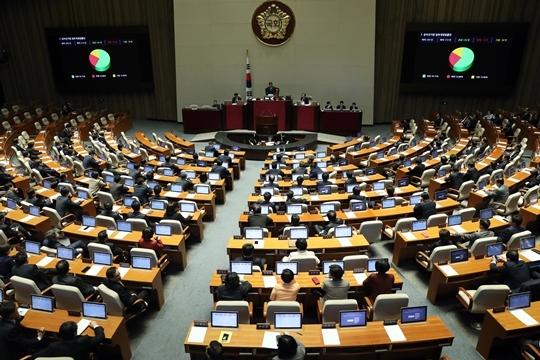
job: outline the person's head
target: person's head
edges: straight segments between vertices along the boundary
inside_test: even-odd
[[[58,262],[55,267],[57,271],[58,275],[64,275],[68,274],[70,268],[69,263],[67,260],[61,259],[63,260],[58,261]]]
[[[293,199],[294,195],[295,194],[291,191],[290,190],[287,194],[287,198],[288,200]]]
[[[112,202],[108,201],[104,203],[104,209],[107,211],[112,211],[113,207],[113,206]]]
[[[237,273],[235,272],[228,272],[225,278],[225,286],[231,288],[235,288],[239,286],[240,284],[240,279]]]
[[[118,151],[122,151],[124,147],[123,144],[118,144],[117,147]]]
[[[508,161],[510,160],[510,156],[507,154],[503,156],[503,161],[509,162]]]
[[[217,100],[213,100],[213,103],[214,105],[217,104]]]
[[[327,172],[323,172],[322,176],[322,180],[324,181],[328,181],[329,177],[329,173]]]
[[[29,142],[27,145],[27,149],[33,149],[34,145],[34,142]]]
[[[169,202],[167,205],[166,214],[170,216],[174,214],[177,210],[179,206],[178,203],[179,202]]]
[[[158,196],[161,194],[162,188],[160,185],[155,185],[153,190],[155,195]]]
[[[331,210],[329,212],[328,210],[327,216],[329,220],[329,221],[334,222],[336,220],[337,216],[335,211]]]
[[[140,209],[141,205],[139,201],[135,200],[134,200],[131,205],[131,208],[136,212],[140,211]]]
[[[430,196],[428,192],[423,192],[421,195],[422,200],[425,201],[429,200],[430,198]]]
[[[445,229],[441,229],[440,231],[439,229],[439,237],[441,241],[446,242],[450,242],[451,240],[451,236],[449,230]]]
[[[258,204],[254,204],[253,207],[253,213],[256,214],[261,214],[261,206]]]
[[[519,259],[518,251],[514,249],[510,250],[509,250],[506,255],[508,261],[516,262],[520,260]]]
[[[420,165],[422,163],[422,159],[420,157],[416,157],[415,162],[416,165]]]
[[[522,222],[522,217],[518,215],[514,215],[514,217],[513,215],[511,221],[514,226],[520,226]]]
[[[360,195],[361,190],[360,186],[354,186],[353,190],[353,194],[356,195]]]
[[[356,106],[356,103],[354,102],[353,101],[352,106]]]
[[[206,357],[211,360],[218,360],[222,359],[223,353],[223,347],[221,343],[215,340],[212,340],[206,348]]]
[[[4,222],[5,221],[6,213],[5,211],[0,211],[0,222]]]
[[[183,179],[187,179],[187,172],[185,171],[181,171],[180,174],[180,178]]]
[[[395,192],[395,188],[392,186],[388,186],[386,189],[388,196],[389,197],[393,197]]]
[[[270,81],[268,85],[270,86],[273,86],[273,83],[271,82]]]
[[[342,105],[344,104],[344,101],[340,101],[339,104]]]
[[[446,155],[442,155],[441,158],[441,164],[445,165],[446,164],[448,163],[448,157],[447,159]]]
[[[498,187],[500,187],[504,185],[504,179],[502,178],[497,178],[495,182]]]
[[[457,165],[453,167],[452,171],[455,173],[459,173],[460,171],[460,167],[461,166]]]
[[[63,186],[60,191],[61,196],[67,196],[69,193],[69,189],[65,186]]]
[[[450,157],[450,161],[451,163],[455,163],[457,161],[457,157],[456,154],[451,154]]]
[[[142,232],[142,238],[146,241],[151,241],[153,236],[154,236],[154,231],[152,227],[146,227]]]
[[[271,174],[268,178],[269,178],[269,182],[272,183],[275,181],[275,175]]]
[[[16,265],[23,265],[27,263],[28,257],[27,253],[25,251],[21,250],[15,256],[15,261]]]
[[[297,353],[297,349],[298,345],[296,341],[293,336],[287,335],[281,335],[278,339],[278,357],[281,359],[286,359],[294,357]]]
[[[218,166],[222,166],[223,163],[221,159],[220,160],[219,158],[215,160],[215,164]]]
[[[11,249],[11,246],[7,243],[5,244],[0,245],[0,256],[7,256],[9,253]]]
[[[77,325],[75,322],[71,321],[65,321],[60,327],[59,332],[59,336],[62,340],[66,341],[70,341],[75,339],[77,335]]]
[[[202,183],[206,183],[208,180],[208,175],[205,171],[204,173],[201,173],[199,177],[199,181]]]
[[[306,97],[307,96],[306,93],[302,93],[301,97]]]
[[[294,280],[294,273],[289,269],[284,269],[282,272],[281,277],[282,281],[287,284],[292,283],[290,282]]]
[[[473,168],[475,166],[474,162],[470,161],[469,161],[467,165],[469,169],[470,168]]]
[[[107,279],[111,280],[112,281],[117,282],[121,280],[121,275],[117,268],[113,266],[112,266],[107,269],[106,274]]]
[[[238,95],[238,93],[234,93],[234,97],[237,97]]]
[[[196,153],[195,152],[192,156],[195,161],[199,159],[199,155]]]
[[[97,238],[100,243],[105,243],[108,239],[108,237],[107,230],[102,230],[98,233],[98,237]]]
[[[282,158],[283,158],[282,154],[278,153],[280,154],[276,154],[276,162],[281,163]]]
[[[490,220],[488,219],[480,219],[479,224],[480,229],[484,230],[488,230],[490,226]]]
[[[299,176],[296,181],[299,186],[302,186],[304,179],[304,177],[303,176]]]
[[[390,266],[387,259],[378,259],[375,264],[375,268],[378,273],[381,274],[385,274],[390,268]]]
[[[18,307],[17,303],[11,300],[1,303],[0,304],[0,315],[3,319],[8,320],[14,320],[19,318]]]
[[[263,196],[265,201],[268,202],[269,202],[272,196],[270,193],[271,192],[265,192]]]
[[[306,250],[307,248],[307,239],[298,239],[295,241],[295,245],[298,250]]]
[[[346,177],[349,179],[353,177],[354,176],[354,172],[352,170],[348,170],[346,173]]]
[[[300,218],[298,214],[293,214],[291,217],[291,224],[294,226],[298,226],[300,223]]]
[[[327,100],[326,105],[330,105],[331,103],[332,102],[328,101]]]
[[[34,188],[30,188],[27,190],[27,194],[28,198],[32,198],[36,196],[35,195],[36,193]]]
[[[277,169],[278,164],[276,163],[278,162],[272,162],[271,167],[273,169]]]
[[[333,264],[335,265],[330,265],[329,270],[329,272],[330,278],[337,279],[341,279],[344,273],[343,268],[339,265]]]
[[[45,234],[45,238],[50,241],[57,241],[57,240],[59,236],[57,231],[53,230],[50,230]]]
[[[254,250],[254,245],[250,243],[245,243],[242,247],[242,253],[244,257],[252,257]]]

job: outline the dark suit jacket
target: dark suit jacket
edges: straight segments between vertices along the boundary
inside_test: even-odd
[[[243,101],[242,100],[240,96],[236,96],[238,97],[233,97],[232,100],[233,103],[235,103],[239,101]]]
[[[320,173],[324,172],[317,166],[311,170],[309,174],[309,178],[317,178],[319,173]]]
[[[142,219],[146,221],[149,226],[153,224],[148,218],[145,214],[139,211],[140,212],[130,212],[126,214],[126,218],[128,219],[132,218],[137,219]]]
[[[317,187],[322,186],[329,186],[333,185],[333,183],[329,181],[325,181],[322,180],[318,181],[317,181],[316,185]]]
[[[44,277],[48,274],[55,274],[57,269],[39,269],[36,265],[30,264],[24,264],[22,265],[15,265],[12,269],[12,275],[14,275],[29,279],[34,281],[40,290],[44,290],[50,285],[50,281]]]
[[[328,233],[328,232],[330,229],[340,225],[343,225],[344,223],[344,221],[340,218],[336,218],[335,222],[331,222],[331,221],[327,223],[323,230],[325,232],[323,233]]]
[[[47,201],[43,199],[36,196],[37,197],[29,198],[25,199],[25,201],[35,206],[42,208],[46,206],[51,206]]]
[[[525,231],[525,228],[521,226],[517,227],[514,226],[510,226],[503,231],[503,232],[498,235],[497,240],[499,242],[508,243],[512,235],[516,234],[516,233]]]
[[[103,280],[103,284],[118,294],[123,304],[127,307],[132,305],[137,299],[137,295],[128,290],[126,287],[117,282],[111,281],[111,280],[107,278]]]
[[[261,214],[252,214],[248,216],[248,218],[249,226],[254,227],[261,227],[263,228],[269,226],[273,226],[274,224],[273,220],[269,217],[267,215]]]
[[[178,183],[182,185],[182,189],[185,191],[191,190],[193,188],[193,184],[190,180],[186,179],[176,178],[178,179],[174,182],[177,183]]]
[[[82,295],[86,298],[86,297],[95,293],[94,287],[82,281],[83,280],[79,277],[67,274],[65,275],[58,275],[53,278],[52,282],[55,284],[71,286],[78,288]]]
[[[62,356],[71,357],[75,360],[87,360],[91,351],[105,339],[104,331],[103,327],[99,326],[94,329],[95,333],[95,337],[85,336],[81,336],[69,341],[55,341],[50,343],[48,347],[34,354],[34,358],[41,357],[58,357]]]
[[[539,174],[536,178],[528,183],[527,183],[526,187],[528,188],[531,188],[537,185],[540,185],[540,176]]]
[[[414,212],[415,216],[419,219],[426,219],[430,216],[436,214],[436,204],[433,200],[429,200],[425,202],[421,202],[417,203],[414,207]]]
[[[225,167],[216,165],[211,168],[211,172],[214,173],[218,173],[220,174],[220,178],[223,179],[229,174],[229,172]]]
[[[480,174],[477,169],[473,167],[474,168],[469,168],[465,174],[463,176],[463,182],[471,180],[473,180],[473,181],[475,184],[480,176]]]
[[[518,263],[510,261],[505,262],[502,266],[498,266],[492,262],[490,265],[490,270],[497,273],[503,275],[499,282],[507,285],[511,290],[518,289],[522,283],[531,279],[529,269],[526,263],[519,259]]]
[[[180,214],[182,213],[175,213],[171,215],[168,215],[166,212],[163,217],[163,219],[173,220],[177,220],[184,224],[187,224],[187,219]]]
[[[136,195],[142,205],[148,202],[148,196],[152,194],[152,191],[148,186],[144,185],[135,185],[133,190],[133,194],[135,197]]]
[[[460,190],[459,189],[463,182],[463,174],[461,173],[457,173],[453,172],[445,178],[445,181],[448,187],[453,189]]]
[[[99,163],[90,155],[86,155],[83,160],[83,166],[85,169],[90,168],[92,168],[96,170],[99,170]]]
[[[110,183],[109,186],[111,195],[112,195],[114,200],[118,200],[122,198],[124,194],[128,193],[129,192],[129,188],[128,187],[118,183]]]
[[[80,202],[74,202],[72,201],[70,196],[69,195],[67,196],[59,196],[56,201],[56,209],[60,216],[60,217],[64,217],[69,214],[73,213],[73,211],[79,207]]]
[[[446,242],[444,241],[438,240],[429,247],[427,251],[429,253],[433,252],[434,249],[441,246],[454,245],[451,241]]]
[[[3,172],[0,172],[0,186],[3,186],[9,182],[11,182],[14,178],[14,177],[10,175]]]
[[[254,264],[252,265],[258,266],[262,269],[261,270],[264,268],[264,264],[266,264],[266,259],[262,258],[253,257],[249,258],[243,256],[235,259],[235,261],[250,261]]]
[[[275,94],[275,90],[277,89],[273,86],[271,87],[269,86],[265,88],[265,93],[266,95],[271,94]]]
[[[100,215],[105,216],[111,217],[112,218],[116,221],[123,220],[122,216],[117,212],[115,211],[110,211],[105,210],[101,211]]]
[[[15,323],[4,319],[0,319],[0,359],[5,360],[17,360],[31,353],[30,348],[34,348],[38,346],[40,342],[37,337],[29,338],[26,337],[21,326],[17,320]]]
[[[411,177],[415,176],[420,178],[425,169],[425,165],[423,164],[419,164],[417,165],[409,171],[409,173],[410,177]]]
[[[282,179],[285,175],[284,173],[281,169],[277,168],[275,169],[269,169],[266,173],[265,175],[269,175],[282,176]]]

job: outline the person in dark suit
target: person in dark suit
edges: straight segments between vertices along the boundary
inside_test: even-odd
[[[252,285],[247,281],[243,280],[241,281],[237,273],[235,272],[229,272],[225,277],[224,284],[219,286],[217,290],[217,296],[218,300],[244,300],[248,292],[252,289]]]
[[[336,108],[336,110],[346,110],[346,106],[345,106],[343,101],[340,101]]]
[[[33,141],[28,143],[26,151],[28,152],[30,156],[38,156],[42,154],[42,152],[34,148],[35,143]]]
[[[222,167],[223,163],[219,158],[215,160],[215,165],[212,167],[210,172],[214,173],[218,173],[220,175],[220,179],[224,179],[225,178],[230,174],[228,170],[223,165]]]
[[[269,82],[268,87],[265,88],[265,95],[274,95],[276,91],[276,88],[274,87],[272,82]]]
[[[270,201],[272,197],[272,195],[270,192],[266,192],[263,194],[264,200],[260,201],[262,200],[257,201],[257,204],[262,205],[266,205],[270,208],[271,208],[273,213],[276,213],[278,208],[277,205]]]
[[[498,235],[497,240],[497,242],[502,242],[505,244],[507,244],[511,237],[513,235],[517,233],[522,232],[526,230],[525,228],[521,226],[522,221],[522,217],[518,215],[513,215],[515,216],[512,216],[510,225]]]
[[[527,183],[525,186],[526,189],[529,189],[537,185],[540,185],[540,176],[537,169],[532,169],[530,173],[534,178],[534,179]]]
[[[133,177],[134,182],[137,182],[138,178],[144,178],[143,169],[140,164],[134,164],[133,169],[130,169],[128,173],[128,174],[132,179]]]
[[[116,292],[119,296],[128,313],[133,313],[138,314],[146,310],[148,306],[147,302],[150,297],[150,293],[146,290],[142,290],[137,293],[132,292],[123,285],[121,281],[121,275],[116,267],[110,267],[106,272],[106,279],[104,279],[103,284],[110,289]],[[140,299],[144,300],[135,304],[135,302]]]
[[[56,204],[56,210],[61,217],[65,217],[69,214],[74,214],[80,219],[80,213],[81,209],[79,205],[84,201],[79,199],[76,203],[71,200],[71,195],[69,189],[66,187],[62,187],[60,192],[60,196],[57,197]]]
[[[153,200],[167,201],[168,200],[167,197],[163,196],[160,195],[162,191],[162,187],[159,185],[155,185],[153,190],[154,194],[154,195],[149,197],[147,202],[151,202]]]
[[[323,171],[322,169],[318,167],[317,162],[313,162],[311,165],[311,170],[309,174],[309,178],[312,179],[317,179],[319,173],[323,173]]]
[[[35,353],[33,358],[42,357],[70,357],[76,360],[87,360],[91,352],[105,339],[104,330],[102,326],[98,325],[96,321],[91,321],[89,326],[93,328],[95,333],[94,338],[87,335],[83,336],[77,336],[77,324],[72,321],[66,321],[59,328],[59,336],[63,341],[53,341],[44,349]]]
[[[522,147],[520,143],[518,143],[515,147],[513,151],[509,154],[509,157],[510,161],[511,161],[517,158],[521,150],[521,146]]]
[[[210,152],[214,153],[214,156],[216,156],[217,150],[213,147],[214,143],[213,141],[209,141],[209,143],[204,147],[204,151],[205,153]]]
[[[278,167],[278,163],[276,162],[272,162],[271,164],[271,168],[267,171],[265,175],[271,175],[280,176],[283,178],[285,175],[283,171],[279,168]]]
[[[309,99],[306,94],[307,93],[302,93],[300,98],[300,102],[304,104],[309,104]]]
[[[237,103],[238,101],[242,101],[242,98],[237,94],[239,93],[234,93],[232,100],[232,103]]]
[[[263,182],[263,187],[266,187],[279,188],[279,184],[275,182],[275,175],[269,175],[268,177],[268,181],[264,183]]]
[[[165,162],[161,164],[161,168],[162,167],[168,168],[173,170],[174,174],[177,174],[179,171],[178,167],[173,163],[171,161],[171,156],[169,155],[165,157]]]
[[[37,206],[41,209],[44,207],[51,207],[53,204],[52,200],[48,199],[46,200],[42,198],[36,196],[36,192],[34,188],[30,188],[27,190],[27,194],[28,198],[25,199],[25,202],[27,202],[35,206]]]
[[[76,287],[81,293],[85,298],[91,295],[97,295],[97,288],[87,283],[83,282],[81,278],[70,274],[69,273],[70,268],[68,260],[61,259],[55,266],[57,274],[52,280],[53,284],[63,285]]]
[[[285,228],[289,227],[293,227],[302,226],[300,223],[300,218],[298,214],[294,214],[292,215],[291,216],[291,223],[284,226],[280,229],[278,230],[278,234],[283,235]]]
[[[254,145],[254,146],[259,144],[260,142],[260,140],[257,134],[253,132],[249,140],[248,141],[249,144]]]
[[[188,172],[181,170],[179,178],[174,182],[182,185],[183,192],[184,191],[188,191],[192,189],[193,189],[193,184],[189,178],[188,180],[187,173]]]
[[[507,166],[510,161],[509,155],[507,154],[505,155],[504,155],[502,160],[497,164],[497,169],[502,169],[504,170],[506,166]]]
[[[354,177],[354,172],[352,170],[348,170],[346,173],[347,180],[345,182],[345,186],[349,184],[357,184],[357,180],[355,176]]]
[[[69,145],[72,145],[73,143],[71,140],[72,135],[73,137],[73,133],[70,129],[70,125],[69,123],[65,123],[64,126],[64,128],[61,135],[64,140],[65,143]]]
[[[12,239],[8,242],[12,245],[19,243],[26,239],[31,239],[31,233],[18,223],[6,218],[6,212],[0,210],[0,230],[2,230],[8,239]]]
[[[35,264],[28,264],[28,254],[24,251],[19,251],[15,257],[15,265],[12,269],[12,275],[19,276],[31,280],[33,280],[40,290],[42,291],[46,289],[51,285],[50,281],[46,277],[46,275],[51,274],[56,274],[56,270],[42,269],[38,268]]]
[[[524,121],[529,121],[531,119],[531,115],[529,111],[529,108],[525,108],[525,111],[521,114],[520,115],[520,119]]]
[[[504,255],[494,256],[490,264],[490,271],[503,275],[499,282],[505,284],[512,290],[518,289],[522,283],[531,279],[530,271],[527,265],[524,261],[519,259],[518,251],[514,250],[509,250],[504,257]],[[497,262],[503,262],[503,266],[497,266]]]
[[[178,202],[170,202],[167,206],[166,212],[165,213],[163,219],[174,220],[180,221],[183,225],[184,226],[188,226],[193,216],[189,215],[186,219],[181,213],[178,212],[179,208]]]
[[[425,166],[419,156],[415,160],[415,164],[414,168],[410,168],[409,166],[409,178],[416,177],[421,178],[422,175],[425,169]]]
[[[317,187],[322,186],[329,186],[334,184],[328,180],[329,178],[329,173],[327,172],[323,172],[322,175],[322,180],[318,181],[317,181],[316,185]]]
[[[216,101],[218,100],[214,100],[213,103],[212,107],[216,109],[216,110],[220,110],[221,108],[220,104]]]
[[[117,211],[113,211],[113,204],[109,201],[108,201],[102,206],[104,206],[104,210],[101,211],[100,215],[105,216],[111,217],[112,218],[116,221],[120,221],[124,219],[123,218]]]
[[[219,159],[224,163],[228,163],[231,167],[232,165],[233,160],[229,155],[230,152],[229,149],[224,149],[223,152],[223,154],[219,155],[218,158]]]
[[[471,161],[467,164],[468,168],[466,172],[463,176],[463,182],[471,180],[475,183],[477,182],[479,177],[480,177],[480,173],[478,171],[475,167],[475,163]]]
[[[317,224],[314,227],[316,231],[319,235],[326,235],[330,229],[340,225],[345,224],[344,223],[343,219],[337,217],[337,215],[335,211],[332,210],[327,213],[328,220],[329,220],[327,224],[323,227]]]
[[[486,137],[483,137],[480,144],[479,148],[479,152],[480,154],[485,152],[486,149],[489,145],[488,141]]]
[[[126,218],[128,219],[132,218],[145,220],[148,226],[155,226],[155,224],[148,219],[147,215],[143,213],[140,211],[141,203],[137,201],[133,201],[131,205],[131,207],[133,211],[128,213],[127,212]]]
[[[123,198],[123,195],[127,194],[129,191],[129,187],[123,185],[121,176],[119,175],[115,175],[114,177],[114,181],[113,183],[109,183],[110,192],[113,197],[115,201],[119,200]]]
[[[15,177],[6,173],[5,164],[0,164],[0,186],[4,186],[8,183],[12,181]]]
[[[421,194],[421,198],[420,202],[415,205],[413,210],[415,215],[418,219],[426,219],[430,216],[436,214],[436,202],[430,199],[429,193],[424,192]]]
[[[333,106],[332,106],[330,101],[327,101],[325,106],[324,107],[325,110],[333,110]]]
[[[99,171],[99,163],[94,157],[96,154],[94,150],[90,150],[87,155],[83,158],[83,165],[84,169],[88,169],[89,168]]]
[[[459,166],[454,166],[452,170],[452,173],[448,175],[445,179],[445,187],[454,189],[459,190],[463,182],[463,175],[460,171]]]
[[[12,275],[12,269],[15,264],[13,257],[9,256],[9,254],[11,247],[9,243],[5,243],[0,245],[0,280],[4,281],[4,283],[7,283]]]
[[[65,246],[58,241],[61,237],[60,231],[56,229],[52,229],[47,231],[45,235],[45,239],[42,245],[50,248],[55,249]],[[79,240],[69,244],[67,247],[73,249],[74,255],[76,257],[79,253],[87,257],[88,253],[87,247],[85,241]]]
[[[303,198],[295,197],[293,192],[291,191],[290,190],[287,194],[287,198],[285,202],[285,206],[292,204],[307,204],[307,200]]]
[[[20,324],[21,318],[18,312],[18,304],[11,300],[1,303],[0,304],[0,315],[2,318],[0,321],[0,359],[5,360],[18,360],[31,353],[40,346],[40,342],[45,334],[45,328],[43,327],[37,331],[37,337],[27,338],[24,329]]]
[[[133,196],[136,196],[141,204],[145,204],[148,202],[148,198],[151,194],[152,196],[152,191],[145,183],[145,182],[144,178],[140,178],[136,181],[136,185],[134,187],[133,192]]]
[[[250,261],[254,264],[252,265],[258,266],[263,270],[266,263],[266,259],[263,258],[253,257],[254,247],[254,245],[250,243],[247,243],[242,246],[242,252],[243,256],[236,258],[235,261]]]
[[[300,162],[299,166],[297,167],[292,170],[292,174],[299,174],[303,175],[307,173],[308,168],[308,164],[305,162]]]
[[[13,145],[12,146],[16,148],[16,149],[22,153],[22,152],[26,150],[19,145],[19,141],[18,139],[14,139],[13,141]]]
[[[452,239],[449,230],[445,229],[441,229],[440,231],[439,229],[439,240],[434,243],[426,250],[424,252],[426,255],[430,256],[434,250],[438,247],[450,245],[453,245]],[[417,256],[421,259],[426,260],[423,255],[419,255]]]
[[[267,215],[265,214],[261,214],[261,208],[259,204],[255,204],[253,207],[253,214],[249,215],[248,218],[248,222],[250,227],[261,227],[261,228],[274,226],[274,224],[273,220]]]
[[[442,124],[444,120],[440,113],[438,112],[437,111],[436,118],[433,122],[433,126],[436,128],[438,128],[443,125]]]
[[[113,243],[108,241],[109,240],[107,232],[107,230],[101,230],[98,234],[97,239],[92,240],[91,243],[95,243],[105,245],[109,247],[114,256],[120,256],[122,261],[119,262],[123,262],[127,260],[127,253],[121,248],[117,246]]]
[[[355,111],[359,110],[359,109],[356,104],[357,103],[353,102],[350,107],[350,111]]]

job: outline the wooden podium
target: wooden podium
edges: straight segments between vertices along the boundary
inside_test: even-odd
[[[278,133],[278,116],[255,116],[255,130],[257,134],[266,135],[272,135]]]

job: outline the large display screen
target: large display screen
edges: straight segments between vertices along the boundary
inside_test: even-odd
[[[511,93],[515,88],[517,82],[528,32],[528,23],[415,23],[407,24],[403,55],[400,91],[452,93]]]
[[[46,29],[46,34],[52,68],[57,90],[62,92],[107,91],[144,91],[153,90],[153,75],[148,27],[144,26],[130,27],[66,28],[54,28]]]

